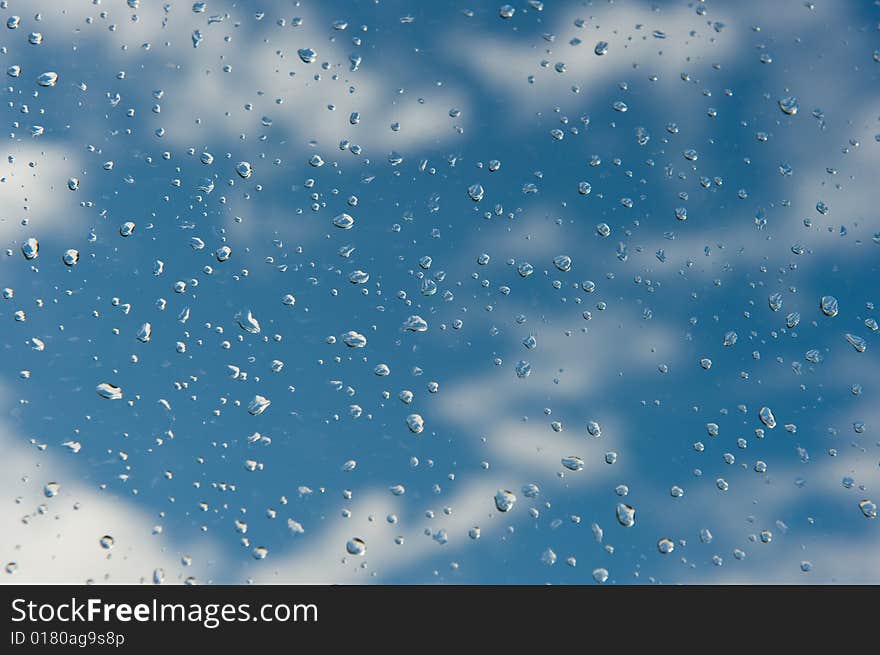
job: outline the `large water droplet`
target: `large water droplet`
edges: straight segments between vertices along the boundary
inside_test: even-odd
[[[820,298],[820,307],[825,316],[834,317],[838,314],[839,308],[837,299],[833,296],[827,295]]]
[[[507,512],[511,510],[516,502],[516,496],[512,491],[506,490],[498,490],[494,497],[495,507],[501,512]]]
[[[759,411],[759,417],[761,421],[767,428],[771,429],[775,428],[776,424],[776,420],[774,415],[771,409],[766,406],[762,406]]]
[[[627,528],[632,527],[635,523],[635,509],[630,505],[623,503],[619,503],[616,508],[616,513],[617,519],[621,526]]]
[[[257,393],[249,404],[247,410],[253,417],[261,414],[270,406],[271,402],[269,399]]]

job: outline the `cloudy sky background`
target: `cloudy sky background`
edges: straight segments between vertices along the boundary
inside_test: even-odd
[[[591,583],[602,568],[614,583],[880,582],[880,524],[862,514],[860,500],[880,501],[877,335],[864,321],[876,318],[879,225],[874,178],[880,162],[879,7],[859,2],[674,2],[514,3],[514,17],[501,19],[497,4],[382,2],[207,2],[202,12],[185,2],[10,2],[2,18],[20,17],[17,29],[4,28],[1,59],[21,72],[6,77],[6,156],[0,165],[0,279],[15,295],[0,302],[4,354],[0,387],[2,465],[3,582],[426,583]],[[502,488],[518,496],[511,512],[497,512],[492,497]],[[637,510],[633,528],[619,526],[614,509],[622,501]],[[771,407],[778,425],[757,439],[761,406]],[[102,381],[121,387],[123,399],[107,401],[94,392]],[[835,295],[841,309],[832,319],[818,309],[821,296]],[[367,337],[365,348],[347,348],[340,337],[352,329]],[[261,332],[243,331],[235,316],[252,310]],[[26,260],[20,248],[30,236],[40,240],[39,258]],[[425,333],[401,329],[412,314],[428,321]],[[246,408],[258,393],[272,402],[255,417]],[[46,70],[59,74],[55,87],[39,87],[35,79]],[[67,268],[60,257],[69,247],[79,250],[79,264]],[[349,231],[331,223],[343,211],[356,219]],[[425,420],[420,436],[406,428],[412,412]],[[585,469],[569,472],[560,459],[581,456]],[[778,100],[797,97],[797,114],[782,113]],[[367,544],[363,556],[345,552],[353,537]],[[234,171],[237,162],[249,161],[254,173],[245,180]],[[846,332],[867,340],[865,353],[847,343]],[[145,321],[153,328],[149,343],[135,338]],[[365,285],[348,281],[355,269],[370,274]],[[572,258],[570,271],[553,266],[558,254]],[[783,308],[772,312],[767,297],[782,293]],[[661,537],[675,541],[673,553],[658,552]],[[485,189],[479,203],[467,196],[474,183]],[[233,251],[222,263],[213,254],[224,244]],[[796,329],[784,325],[793,310],[802,317]],[[433,280],[437,293],[423,295],[423,279]],[[308,64],[297,53],[306,47],[317,56]]]

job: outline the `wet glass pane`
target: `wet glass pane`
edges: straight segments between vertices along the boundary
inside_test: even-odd
[[[3,156],[0,166],[0,348],[2,582],[289,583],[561,583],[880,582],[877,317],[880,225],[876,176],[880,159],[880,8],[868,2],[537,2],[191,2],[2,0]]]

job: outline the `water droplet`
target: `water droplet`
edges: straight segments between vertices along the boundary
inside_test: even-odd
[[[62,256],[62,261],[66,266],[71,267],[77,264],[79,259],[79,254],[78,250],[70,248],[65,251]]]
[[[499,9],[499,16],[503,19],[508,19],[512,18],[515,14],[516,10],[513,6],[509,4],[504,4]]]
[[[877,507],[875,503],[868,499],[864,499],[859,502],[859,508],[865,517],[869,519],[873,519],[877,517]]]
[[[33,237],[30,237],[22,244],[21,251],[26,260],[33,260],[39,256],[39,243],[37,239]]]
[[[566,468],[572,471],[581,471],[584,467],[584,462],[582,458],[577,456],[572,455],[572,456],[563,457],[561,461],[562,465]]]
[[[367,340],[365,336],[355,331],[350,331],[343,334],[341,338],[345,345],[351,348],[362,348],[366,346]]]
[[[103,382],[97,385],[96,390],[98,395],[105,399],[112,400],[120,400],[123,396],[123,392],[121,388],[107,382]]]
[[[257,394],[248,405],[247,410],[250,415],[255,416],[262,414],[267,409],[271,403],[269,399],[261,395]]]
[[[351,229],[354,225],[355,221],[353,217],[348,214],[343,212],[335,217],[332,222],[335,227],[346,230]]]
[[[570,270],[572,263],[571,257],[564,255],[559,255],[553,259],[553,263],[555,267],[559,270],[563,272],[567,272]]]
[[[635,509],[630,505],[623,503],[619,503],[616,508],[616,513],[617,519],[620,525],[626,528],[632,527],[635,523]]]
[[[424,428],[424,421],[420,414],[412,413],[414,414],[409,414],[406,418],[406,424],[410,431],[414,434],[419,434],[423,432]]]
[[[309,64],[314,63],[317,58],[317,53],[313,49],[309,48],[302,48],[297,51],[297,53],[300,58],[304,63]]]
[[[828,295],[822,297],[820,301],[820,307],[825,316],[834,317],[838,314],[839,308],[837,299],[833,296]]]
[[[142,342],[146,343],[150,341],[152,332],[152,325],[148,322],[144,322],[136,334],[136,339]]]
[[[37,84],[42,87],[53,87],[56,85],[58,78],[58,74],[50,71],[51,72],[45,72],[40,75],[39,76],[36,81]]]
[[[261,330],[259,322],[253,315],[250,309],[244,309],[235,314],[235,319],[241,329],[246,332],[252,334],[259,334]]]
[[[428,330],[428,324],[424,319],[417,315],[412,315],[405,320],[402,327],[403,330],[417,332],[424,332]]]
[[[782,308],[783,304],[783,298],[781,293],[774,293],[768,297],[768,302],[769,306],[772,311],[777,312]]]
[[[788,115],[796,115],[798,110],[798,101],[793,95],[778,99],[778,105],[781,111]]]
[[[346,542],[346,551],[350,554],[356,556],[361,556],[365,555],[366,549],[366,544],[361,538],[355,537]]]
[[[253,172],[252,166],[249,162],[245,161],[239,161],[235,166],[235,171],[241,178],[246,179],[250,178]]]
[[[867,342],[862,337],[848,333],[846,333],[845,337],[847,341],[857,352],[862,353],[866,352],[867,346]]]
[[[771,429],[775,428],[776,424],[776,420],[774,415],[771,409],[766,406],[762,406],[759,411],[759,417],[761,421],[767,428]]]
[[[512,491],[506,490],[498,490],[494,497],[495,507],[501,512],[507,512],[511,510],[516,502],[516,496]]]
[[[361,270],[356,270],[349,274],[349,281],[353,284],[364,284],[368,282],[371,276],[368,273]]]

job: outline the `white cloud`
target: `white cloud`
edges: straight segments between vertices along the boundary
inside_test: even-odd
[[[63,453],[61,447],[52,443],[45,452],[27,444],[26,439],[12,431],[7,424],[0,427],[0,448],[4,454],[4,474],[0,479],[0,495],[6,500],[0,508],[0,524],[4,536],[0,550],[3,566],[15,563],[15,574],[0,572],[0,584],[83,584],[87,582],[117,584],[152,583],[154,569],[163,569],[166,583],[182,583],[188,576],[194,576],[198,582],[205,582],[213,573],[214,553],[210,542],[198,543],[179,542],[166,532],[151,535],[154,526],[163,524],[163,520],[139,508],[136,498],[123,499],[80,480],[76,467],[63,460],[83,456]],[[48,499],[43,492],[45,485],[53,482],[61,485],[58,494]],[[114,546],[109,550],[102,548],[99,541],[105,535],[113,536]],[[193,558],[192,566],[184,566],[180,559],[185,555]]]
[[[71,198],[74,194],[67,187],[68,178],[79,175],[82,165],[78,157],[69,152],[58,143],[20,142],[11,144],[0,163],[0,241],[12,248],[12,240],[18,244],[31,236],[66,235],[83,225],[69,209],[74,202]],[[29,224],[22,225],[24,218]]]

